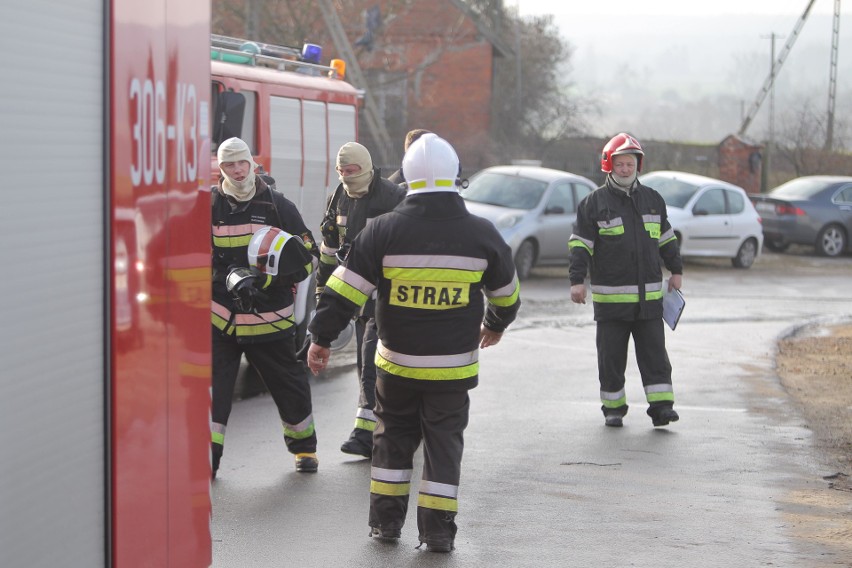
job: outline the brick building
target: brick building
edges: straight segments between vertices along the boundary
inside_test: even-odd
[[[389,173],[401,162],[403,137],[409,129],[423,128],[436,132],[455,146],[466,172],[472,172],[488,165],[489,132],[491,123],[491,100],[495,57],[513,56],[511,51],[461,0],[351,0],[337,4],[338,14],[349,40],[357,54],[358,61],[393,145],[381,166]],[[366,121],[361,120],[361,141],[372,150],[379,147],[372,138]],[[328,38],[326,52],[338,57],[333,41]]]

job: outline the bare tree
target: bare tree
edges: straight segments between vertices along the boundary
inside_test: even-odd
[[[826,117],[822,108],[816,108],[813,97],[802,97],[798,103],[790,104],[787,111],[780,116],[776,144],[779,156],[789,163],[797,176],[824,174],[839,174],[848,173],[848,160],[841,159],[849,126],[843,121],[835,122],[833,151],[824,151],[824,144],[826,137]]]

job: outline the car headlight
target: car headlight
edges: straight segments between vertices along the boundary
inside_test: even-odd
[[[523,215],[514,214],[511,214],[500,217],[496,223],[497,229],[502,230],[511,228],[518,224],[522,219]]]

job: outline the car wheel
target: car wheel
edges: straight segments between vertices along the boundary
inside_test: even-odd
[[[520,246],[516,254],[514,260],[518,278],[521,280],[526,279],[529,275],[533,267],[536,253],[535,248],[535,244],[529,240],[525,240]]]
[[[748,269],[753,263],[757,256],[757,244],[755,240],[749,237],[740,247],[736,256],[731,259],[732,264],[735,268]]]
[[[816,245],[816,252],[822,256],[833,257],[839,256],[845,252],[847,244],[847,238],[843,229],[838,225],[828,225],[820,231],[817,238]]]
[[[783,253],[789,248],[790,244],[783,241],[779,239],[775,239],[769,240],[769,239],[765,241],[765,245],[767,249],[773,252]]]

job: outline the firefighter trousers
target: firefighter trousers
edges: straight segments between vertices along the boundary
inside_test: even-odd
[[[232,336],[226,336],[214,328],[212,344],[212,436],[214,459],[217,451],[221,454],[227,423],[231,412],[233,395],[242,355],[245,354],[247,361],[253,366],[264,383],[277,407],[283,427],[285,444],[291,454],[316,452],[317,440],[313,421],[311,394],[308,373],[304,363],[296,359],[295,335],[291,335],[275,341],[240,345]]]
[[[664,323],[662,319],[641,319],[632,321],[597,321],[596,338],[601,401],[603,414],[608,415],[624,416],[628,409],[625,387],[625,372],[627,363],[629,338],[633,337],[636,359],[649,406],[648,414],[652,416],[661,409],[673,406],[674,400],[671,375],[672,369],[665,346]]]
[[[413,474],[413,455],[423,439],[423,471],[419,487],[417,517],[420,543],[453,544],[456,532],[455,517],[458,511],[457,500],[464,441],[463,433],[468,423],[469,399],[467,391],[424,392],[401,385],[392,377],[379,376],[376,386],[376,408],[377,426],[375,431],[371,473],[371,485],[369,526],[386,530],[401,529],[405,521],[408,505],[411,479]]]
[[[353,434],[361,439],[364,443],[372,445],[372,438],[375,427],[375,416],[373,411],[376,403],[376,375],[375,356],[377,348],[378,338],[375,318],[358,317],[355,322],[356,348],[356,357],[359,386],[359,395],[358,406]]]

